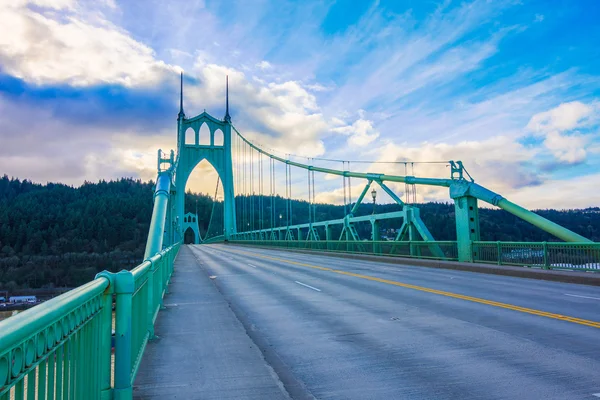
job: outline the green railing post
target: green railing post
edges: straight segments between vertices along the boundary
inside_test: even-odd
[[[113,391],[111,383],[111,375],[112,371],[111,364],[111,356],[112,320],[112,311],[113,295],[115,287],[114,278],[115,274],[106,271],[97,274],[95,278],[103,277],[111,283],[102,295],[101,332],[100,330],[101,343],[99,364],[101,400],[111,400],[113,397]]]
[[[147,284],[147,310],[146,308],[147,316],[147,328],[149,335],[148,340],[152,340],[156,339],[154,328],[154,314],[155,310],[154,303],[155,292],[154,287],[154,272],[156,267],[154,257],[147,260],[152,264],[148,272]]]
[[[548,255],[548,245],[546,241],[544,241],[543,244],[543,269],[550,269]]]
[[[114,400],[132,400],[132,395],[131,375],[132,369],[132,300],[135,284],[133,276],[130,271],[121,271],[115,275],[116,310],[115,314],[115,359]]]
[[[497,248],[497,265],[501,265],[502,257],[501,242],[499,241],[496,242]]]

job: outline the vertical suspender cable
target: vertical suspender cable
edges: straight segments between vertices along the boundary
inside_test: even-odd
[[[313,222],[316,222],[316,196],[315,191],[314,174],[314,170],[311,171],[312,179],[312,193],[313,197],[312,202],[312,214]]]
[[[273,161],[272,157],[268,160],[270,161],[269,165],[270,181],[270,198],[271,202],[270,213],[270,217],[271,229],[275,228],[274,220],[273,216],[274,202],[274,191],[273,186],[274,188],[273,169]]]
[[[352,210],[352,202],[351,185],[351,178],[352,177],[348,176],[348,188],[349,194],[348,198],[349,204],[349,209]],[[351,170],[350,165],[350,161],[348,161],[348,170]]]
[[[312,200],[311,191],[311,185],[310,174],[310,170],[307,170],[308,193],[308,223],[310,224],[312,223],[311,212],[312,207],[311,204],[311,198]]]
[[[293,225],[293,218],[292,199],[292,169],[290,165],[289,167],[289,186],[290,184],[289,193],[290,200],[289,203],[289,225]]]
[[[410,205],[410,201],[409,196],[410,196],[409,191],[409,186],[407,182],[405,182],[405,202]],[[407,176],[407,163],[404,163],[404,175]]]
[[[255,203],[254,194],[255,196],[254,185],[254,151],[251,147],[250,152],[250,185],[251,199],[250,204],[251,210],[250,214],[251,222],[251,230],[254,231],[255,229],[255,215],[254,217],[255,206],[254,201]]]
[[[244,225],[243,230],[247,232],[248,224],[247,204],[248,200],[247,195],[248,194],[247,187],[247,165],[248,167],[247,158],[247,151],[248,145],[244,143],[244,212],[243,210],[244,218]]]
[[[259,153],[259,228],[262,232],[263,226],[263,182],[262,173],[263,171],[262,162],[263,156],[262,158],[262,153]]]
[[[275,159],[273,162],[273,188],[274,194],[273,213],[274,218],[275,220],[277,216],[276,211],[276,200],[275,196],[276,192],[276,176],[275,171],[276,173],[275,164]]]
[[[346,188],[346,178],[344,174],[343,176],[343,192],[344,210],[344,216],[348,215],[347,214],[347,207]],[[342,165],[342,170],[345,171],[345,161],[342,161],[343,167]]]
[[[285,163],[285,169],[286,177],[285,175],[286,195],[286,226],[289,227],[289,176],[289,164]],[[286,157],[287,159],[287,154]]]

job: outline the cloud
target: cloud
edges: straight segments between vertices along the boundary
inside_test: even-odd
[[[600,109],[595,103],[587,104],[578,101],[563,103],[556,107],[544,112],[537,113],[532,117],[527,125],[527,129],[531,131],[534,135],[544,137],[543,144],[561,164],[576,164],[584,162],[587,157],[586,147],[591,143],[594,135],[584,135],[574,130],[582,128],[593,126],[597,123],[600,116]]]
[[[553,154],[557,160],[566,164],[574,164],[584,162],[587,155],[585,147],[589,142],[588,138],[580,134],[562,135],[557,131],[552,131],[547,134],[544,144]]]
[[[135,40],[125,31],[112,24],[97,13],[88,16],[84,12],[74,8],[76,2],[65,0],[47,0],[21,1],[9,1],[0,3],[0,64],[5,73],[39,85],[60,84],[64,83],[75,86],[87,86],[102,83],[120,84],[127,87],[141,85],[152,85],[162,80],[165,75],[177,70],[177,68],[156,59],[154,51],[149,47]],[[61,12],[48,12],[27,7],[30,5],[37,5],[54,9]]]
[[[373,122],[369,120],[365,119],[362,114],[361,117],[355,121],[350,125],[340,126],[330,129],[334,132],[343,134],[348,136],[348,145],[355,147],[360,147],[365,146],[371,143],[379,137],[379,134],[373,126]],[[343,121],[336,119],[332,121],[336,124]]]
[[[199,112],[201,107],[223,110],[225,89],[225,76],[229,74],[230,102],[230,109],[234,124],[248,138],[271,148],[277,148],[281,152],[317,156],[324,153],[324,146],[321,138],[329,127],[317,104],[316,98],[299,81],[270,82],[258,79],[250,79],[240,70],[220,65],[197,63],[194,79],[197,84],[191,87],[186,87],[186,111],[190,116]],[[190,110],[189,104],[198,108]]]
[[[555,131],[564,131],[574,129],[583,125],[595,109],[591,106],[578,101],[574,101],[567,103],[563,103],[553,109],[543,112],[535,114],[531,119],[527,125],[527,129],[540,133]]]
[[[267,61],[264,60],[254,65],[258,68],[264,71],[265,70],[267,70],[272,69],[272,65]]]

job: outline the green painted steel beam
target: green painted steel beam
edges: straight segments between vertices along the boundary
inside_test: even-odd
[[[166,219],[170,195],[171,180],[171,176],[170,172],[162,172],[158,174],[154,197],[154,206],[146,245],[144,258],[146,259],[152,256],[162,250]]]
[[[454,199],[466,196],[471,196],[503,209],[508,212],[557,237],[568,242],[592,242],[592,241],[555,223],[516,204],[511,202],[499,194],[473,182],[461,181],[454,181],[450,187],[450,196]]]
[[[382,182],[381,181],[377,181],[377,182],[388,195],[398,204],[404,206],[404,202],[386,185]]]
[[[357,212],[360,205],[365,196],[369,189],[373,181],[369,179],[363,190],[359,196],[351,211],[350,210],[350,215],[352,215]]]
[[[503,198],[498,202],[497,206],[514,215],[555,236],[567,242],[582,242],[593,243],[592,241],[555,223],[544,218],[504,198]]]

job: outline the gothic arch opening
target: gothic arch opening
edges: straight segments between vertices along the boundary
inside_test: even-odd
[[[199,133],[199,144],[202,145],[210,145],[210,130],[207,124],[203,123],[200,128]]]
[[[204,159],[193,169],[188,178],[185,188],[184,213],[198,214],[197,223],[201,238],[205,238],[222,235],[224,227],[223,186],[220,181],[217,192],[216,203],[214,200],[217,187],[218,173],[209,161]],[[195,224],[196,218],[191,216],[189,218],[190,223]],[[213,214],[211,222],[211,213]]]
[[[219,129],[216,129],[213,136],[214,141],[213,145],[216,146],[223,146],[224,144],[224,136],[223,132]]]
[[[183,142],[187,145],[194,145],[196,144],[195,137],[195,131],[192,129],[194,128],[188,127],[185,133],[185,142]]]
[[[195,233],[191,227],[188,227],[185,232],[184,235],[184,244],[195,244]]]

